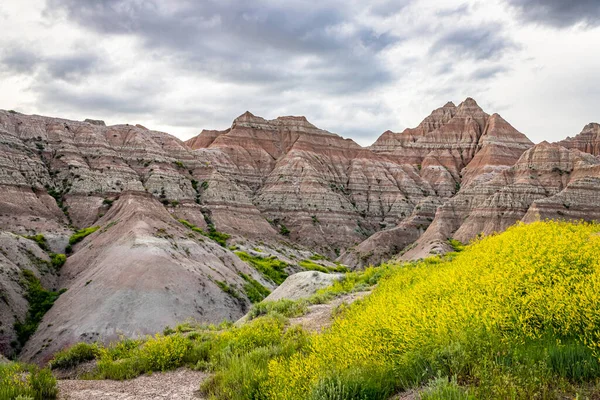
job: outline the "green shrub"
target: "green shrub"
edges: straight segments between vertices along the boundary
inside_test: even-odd
[[[23,236],[25,238],[35,241],[38,245],[39,247],[45,251],[49,251],[49,249],[46,238],[43,234],[39,234],[35,235]]]
[[[173,334],[168,336],[157,334],[153,337],[148,337],[144,340],[125,339],[106,348],[100,347],[96,369],[91,376],[97,379],[109,379],[120,380],[133,378],[147,372],[169,370],[182,366],[187,353],[191,345],[190,340],[179,334]]]
[[[449,239],[448,242],[455,252],[459,252],[465,249],[465,245],[459,241],[455,239]]]
[[[65,254],[57,253],[51,253],[50,255],[51,259],[51,263],[53,267],[57,270],[59,270],[66,262],[67,258]]]
[[[39,279],[29,270],[23,270],[23,283],[26,288],[26,293],[25,297],[29,303],[29,308],[24,322],[16,321],[14,326],[19,344],[23,346],[37,329],[40,322],[45,314],[52,306],[58,298],[65,290],[57,292],[49,291],[43,288]]]
[[[290,232],[290,231],[285,225],[281,224],[280,227],[280,234],[284,236],[289,236]]]
[[[217,231],[213,224],[211,224],[207,227],[209,228],[208,237],[218,243],[223,247],[226,247],[227,245],[226,241],[230,238],[230,235],[222,232]]]
[[[82,229],[76,232],[70,237],[69,241],[69,245],[73,246],[83,240],[84,238],[100,229],[100,226],[92,226],[94,227],[90,227]]]
[[[100,349],[99,345],[95,343],[91,344],[81,342],[68,349],[63,349],[55,354],[48,366],[52,369],[63,369],[73,367],[82,363],[93,360],[100,354]]]
[[[265,287],[257,281],[245,274],[241,273],[239,274],[246,282],[243,287],[246,294],[252,303],[257,303],[261,301],[270,294],[270,290]]]
[[[167,336],[158,334],[149,339],[143,344],[139,350],[139,357],[143,359],[150,371],[164,371],[176,368],[182,365],[184,357],[188,350],[190,345],[189,341],[184,337],[178,334]]]
[[[261,273],[264,277],[269,279],[279,286],[288,276],[284,269],[288,267],[288,264],[275,257],[268,257],[252,256],[242,251],[236,251],[235,254],[242,260],[248,263]]]
[[[41,400],[56,399],[58,392],[56,379],[48,369],[41,369],[36,366],[17,363],[9,363],[5,364],[0,364],[0,400],[10,400],[19,398]]]

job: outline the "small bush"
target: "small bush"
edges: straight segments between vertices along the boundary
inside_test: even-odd
[[[53,267],[57,270],[59,270],[66,262],[67,258],[65,254],[57,253],[51,253],[50,255],[51,259],[51,263]]]
[[[100,226],[92,226],[94,227],[90,227],[82,229],[76,232],[70,237],[69,241],[69,245],[73,246],[83,240],[84,238],[100,229]]]
[[[46,238],[43,234],[39,234],[35,235],[23,236],[26,238],[35,241],[41,249],[45,251],[49,251],[49,249]]]
[[[157,333],[154,337],[146,341],[140,349],[140,357],[145,361],[150,371],[164,371],[176,368],[182,365],[183,360],[189,348],[189,341],[184,337],[177,334],[168,336],[164,336]]]
[[[65,290],[57,292],[49,291],[43,288],[38,278],[29,270],[23,270],[23,283],[27,291],[25,297],[29,303],[29,308],[24,322],[17,321],[14,326],[19,344],[23,346],[37,329],[40,322],[45,314],[52,306],[58,298]]]
[[[97,343],[90,344],[81,342],[68,349],[64,349],[56,353],[53,359],[49,364],[51,369],[62,369],[69,368],[94,359],[100,354],[100,348]]]
[[[459,241],[455,239],[449,239],[448,242],[455,252],[459,252],[465,249],[465,245]]]
[[[261,301],[270,294],[270,290],[265,287],[257,281],[245,274],[241,273],[239,274],[246,282],[243,287],[246,294],[252,303],[257,303]]]
[[[290,232],[290,231],[285,225],[281,224],[280,227],[280,234],[284,236],[289,236]]]

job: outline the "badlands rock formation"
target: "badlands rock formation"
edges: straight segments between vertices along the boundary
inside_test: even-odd
[[[450,250],[448,238],[468,241],[477,235],[504,229],[512,223],[543,218],[599,219],[600,195],[599,124],[589,124],[580,135],[556,144],[534,144],[497,114],[488,115],[470,98],[456,106],[452,102],[434,111],[418,126],[398,134],[387,130],[369,149],[313,125],[304,117],[280,117],[270,121],[246,112],[224,131],[206,130],[185,143],[170,135],[137,125],[109,125],[97,120],[75,121],[0,111],[0,353],[13,357],[17,350],[14,323],[25,320],[28,308],[25,270],[30,270],[48,290],[66,289],[41,322],[37,331],[21,351],[21,359],[46,361],[53,352],[78,341],[109,341],[121,334],[129,336],[156,332],[191,317],[208,323],[239,319],[251,305],[244,288],[252,280],[273,291],[276,285],[229,249],[236,248],[258,257],[276,257],[287,264],[287,273],[303,271],[298,262],[318,253],[357,269],[395,257],[412,259]],[[50,253],[66,253],[72,233],[88,226],[99,228],[73,247],[62,269],[51,268]],[[23,236],[44,234],[47,250]]]
[[[600,156],[600,124],[596,123],[591,123],[586,125],[581,133],[571,139],[570,137],[558,143],[562,146],[571,149],[575,149],[592,154],[596,156]]]

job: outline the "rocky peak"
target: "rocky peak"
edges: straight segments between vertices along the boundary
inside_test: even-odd
[[[185,141],[186,145],[195,150],[195,149],[208,148],[214,141],[218,137],[223,134],[228,132],[229,129],[224,131],[214,130],[209,130],[203,129],[200,134]]]
[[[567,148],[579,150],[596,156],[600,156],[600,124],[596,123],[590,123],[585,126],[580,134],[572,138],[568,138],[558,143]]]

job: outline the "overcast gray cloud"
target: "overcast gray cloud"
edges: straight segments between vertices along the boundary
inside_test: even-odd
[[[249,2],[242,0],[221,1],[217,0],[198,1],[188,0],[171,1],[167,3],[155,0],[136,1],[128,0],[49,0],[46,14],[51,16],[64,11],[70,20],[77,22],[83,29],[92,29],[102,34],[117,35],[132,35],[139,38],[147,50],[158,50],[178,57],[181,66],[211,75],[219,79],[243,83],[269,83],[284,89],[292,87],[316,85],[323,90],[346,93],[363,90],[389,82],[392,78],[377,55],[400,39],[387,32],[377,32],[372,27],[364,26],[351,17],[356,11],[339,1],[325,1],[309,5],[304,1],[289,1],[281,2],[265,0]],[[379,4],[391,9],[399,8],[394,0]],[[304,59],[309,59],[299,68],[294,66]],[[363,7],[366,13],[374,8],[369,6]]]
[[[455,29],[449,31],[435,41],[430,49],[430,54],[434,56],[439,53],[444,53],[449,57],[456,56],[461,57],[471,57],[479,60],[494,59],[498,59],[502,57],[506,51],[518,48],[513,40],[505,35],[500,24],[489,24],[489,25],[462,27]]]
[[[449,100],[458,103],[468,96],[475,97],[488,112],[502,111],[504,117],[536,141],[558,139],[575,133],[586,123],[594,119],[600,96],[587,83],[596,77],[600,59],[589,50],[600,41],[600,28],[594,29],[599,15],[597,1],[487,0],[447,0],[441,6],[439,0],[323,0],[316,2],[305,0],[170,0],[7,0],[0,3],[0,19],[4,29],[0,41],[0,108],[79,119],[88,118],[104,119],[109,123],[139,123],[187,138],[204,128],[226,128],[235,117],[247,110],[270,119],[282,115],[305,115],[317,126],[353,138],[366,146],[387,129],[398,131],[417,124],[431,111]],[[578,23],[588,29],[563,30]],[[560,117],[568,106],[569,118]]]
[[[588,26],[600,26],[600,1],[596,0],[508,0],[508,2],[518,10],[524,19],[530,21],[549,25],[562,28],[581,23]]]

